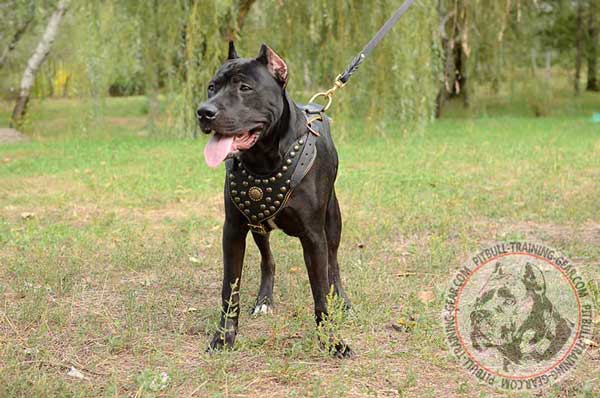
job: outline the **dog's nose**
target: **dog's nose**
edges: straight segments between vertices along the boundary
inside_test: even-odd
[[[215,106],[211,104],[201,104],[197,110],[197,115],[198,119],[211,121],[215,119],[218,113],[218,108]]]

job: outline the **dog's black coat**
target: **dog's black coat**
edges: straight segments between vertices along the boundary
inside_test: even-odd
[[[199,124],[204,132],[216,131],[221,134],[233,134],[251,129],[258,125],[263,127],[260,137],[251,148],[236,155],[246,169],[260,175],[270,175],[280,168],[289,147],[307,132],[307,120],[305,111],[290,99],[285,89],[287,81],[287,66],[271,49],[263,45],[257,59],[239,59],[231,43],[229,58],[218,70],[209,85],[209,99],[198,107]],[[317,155],[311,168],[294,190],[284,207],[273,220],[287,235],[300,238],[313,296],[316,321],[319,325],[327,313],[327,295],[332,285],[335,293],[342,297],[349,307],[349,302],[341,286],[337,256],[342,226],[341,215],[334,188],[338,165],[338,156],[328,128],[322,130],[316,141]],[[225,220],[222,237],[224,272],[222,291],[223,311],[220,324],[221,330],[216,333],[210,344],[211,350],[233,345],[238,328],[239,304],[239,290],[247,235],[249,231],[248,220],[236,207],[227,191],[225,195]],[[261,282],[256,303],[257,310],[272,303],[275,265],[269,244],[269,234],[263,235],[251,232],[261,254]],[[350,348],[341,341],[334,346],[335,355],[346,356],[351,354]]]

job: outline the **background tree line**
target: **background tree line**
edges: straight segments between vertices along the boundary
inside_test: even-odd
[[[92,0],[68,2],[64,0],[0,0],[3,23],[0,27],[0,88],[2,97],[17,101],[13,123],[22,125],[28,97],[78,96],[90,102],[91,113],[101,117],[102,98],[108,95],[147,95],[150,130],[176,136],[188,136],[195,128],[194,105],[205,97],[206,83],[225,56],[227,39],[235,39],[241,55],[254,57],[261,42],[266,42],[285,58],[291,70],[290,91],[301,102],[317,90],[328,87],[352,56],[363,46],[399,5],[399,0],[311,0],[302,2],[285,0],[176,0],[167,2],[155,0]],[[442,114],[449,99],[458,98],[467,107],[476,100],[478,90],[525,90],[531,95],[543,98],[548,76],[555,69],[568,71],[575,94],[583,90],[598,91],[597,66],[600,16],[598,0],[419,0],[385,39],[339,96],[333,111],[337,115],[376,120],[394,120],[408,130]],[[61,11],[56,36],[44,46],[51,23]],[[23,83],[32,71],[35,79],[23,100]],[[31,67],[36,51],[40,62],[37,69]],[[543,106],[533,101],[536,113],[543,114]],[[382,132],[387,128],[383,121],[375,126]]]

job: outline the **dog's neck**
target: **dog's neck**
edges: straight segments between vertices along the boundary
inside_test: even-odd
[[[292,101],[285,90],[282,92],[283,110],[281,116],[264,134],[252,148],[240,154],[239,158],[247,169],[259,175],[268,175],[280,168],[285,154],[290,145],[300,136],[306,132],[306,120],[301,109]]]

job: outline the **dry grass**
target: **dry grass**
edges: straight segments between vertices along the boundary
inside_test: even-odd
[[[339,144],[342,167],[337,187],[344,217],[344,234],[340,253],[343,279],[355,307],[342,326],[343,336],[358,354],[353,360],[339,361],[320,351],[311,316],[312,301],[299,243],[276,232],[272,238],[277,267],[274,314],[266,317],[248,316],[259,282],[259,257],[249,238],[241,295],[242,315],[236,350],[209,355],[204,351],[219,315],[221,275],[222,172],[209,171],[201,165],[201,143],[139,138],[140,121],[119,115],[109,121],[117,129],[90,140],[67,135],[0,149],[0,185],[0,397],[80,396],[177,397],[368,397],[505,397],[472,381],[448,353],[439,318],[447,282],[454,269],[481,244],[497,240],[524,239],[540,241],[565,251],[581,268],[597,292],[600,285],[600,215],[596,126],[584,124],[579,118],[554,120],[518,118],[438,121],[420,137],[379,140],[358,135]],[[600,395],[600,350],[592,346],[578,366],[562,383],[532,397],[594,397]],[[391,325],[409,316],[417,320],[410,332],[399,332]],[[73,366],[85,376],[81,381],[66,374]],[[553,150],[540,150],[551,138]],[[170,379],[161,386],[162,372]]]

